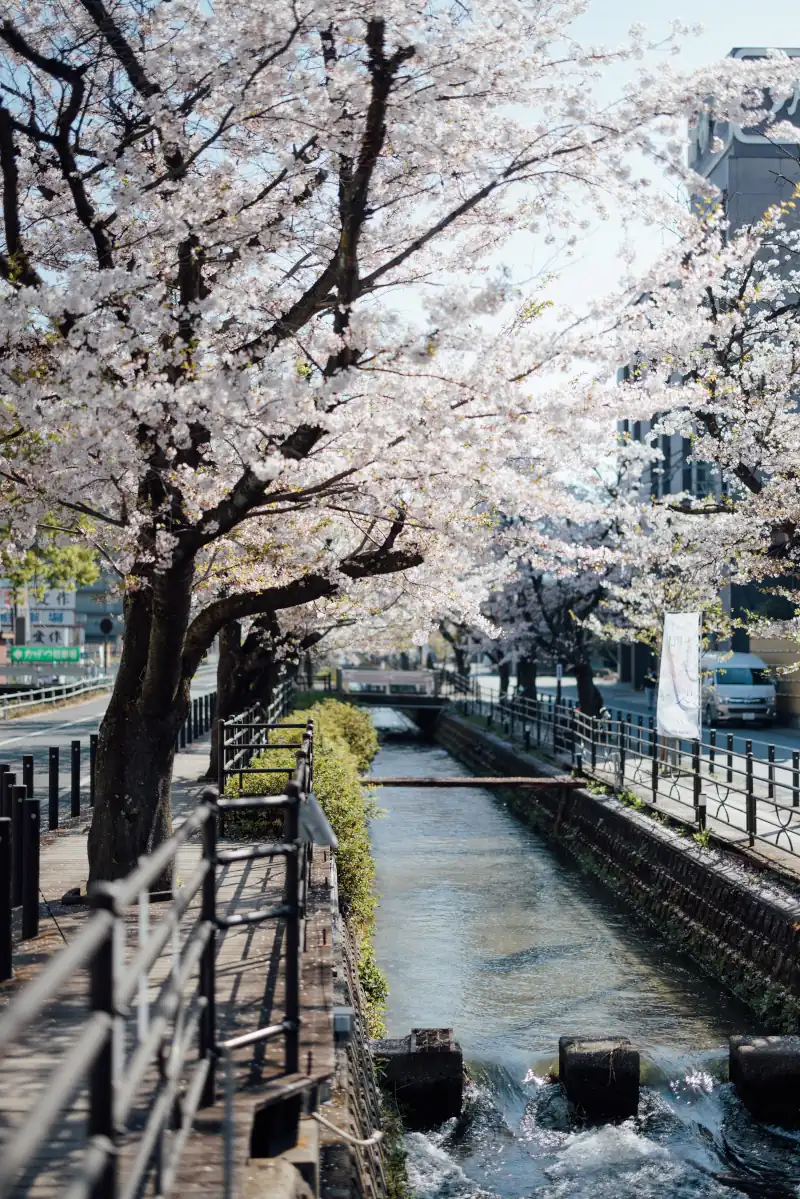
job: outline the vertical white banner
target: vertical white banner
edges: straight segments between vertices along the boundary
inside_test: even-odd
[[[665,614],[659,678],[657,709],[657,728],[660,735],[688,740],[701,739],[701,687],[700,654],[701,613],[673,613]]]

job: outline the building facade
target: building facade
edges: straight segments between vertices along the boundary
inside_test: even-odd
[[[715,119],[712,111],[701,114],[690,130],[688,160],[691,168],[719,188],[720,200],[733,232],[760,220],[769,208],[791,198],[800,180],[800,84],[786,104],[774,110],[777,118],[798,125],[797,141],[779,143],[766,135],[763,124],[747,128]],[[713,464],[690,461],[690,441],[677,435],[659,437],[662,462],[649,468],[642,476],[642,495],[658,497],[687,492],[697,498],[725,494],[726,484]],[[620,681],[640,687],[653,664],[651,651],[640,645],[620,645],[618,665]],[[723,602],[729,612],[758,608],[759,593],[754,587],[731,587],[722,594]],[[731,649],[758,653],[777,664],[785,650],[755,642],[751,645],[747,633],[735,633]],[[651,442],[651,430],[658,418],[657,413],[651,422],[621,421],[618,430],[636,441]],[[742,59],[765,58],[766,48],[742,47],[731,50],[731,57]],[[789,57],[800,58],[800,46],[783,50]],[[623,366],[618,373],[618,381],[623,382],[631,369]],[[800,681],[795,687],[800,714]],[[784,716],[790,714],[784,701]]]

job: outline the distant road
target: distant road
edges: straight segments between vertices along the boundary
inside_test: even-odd
[[[107,705],[109,692],[101,692],[97,696],[76,704],[57,708],[18,718],[0,720],[0,763],[7,763],[12,771],[16,771],[18,784],[22,782],[22,755],[30,753],[34,758],[34,788],[36,797],[46,799],[48,783],[49,748],[58,746],[60,753],[60,784],[63,797],[69,787],[71,741],[80,739],[82,746],[82,776],[88,780],[89,736],[96,732]],[[192,683],[192,696],[199,696],[215,690],[216,684],[216,661],[200,667]],[[62,817],[64,811],[62,798]]]

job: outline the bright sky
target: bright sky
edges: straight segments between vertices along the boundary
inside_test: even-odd
[[[702,24],[705,30],[701,35],[685,38],[682,54],[673,61],[678,68],[690,69],[711,63],[725,56],[735,46],[800,47],[800,6],[790,0],[663,0],[658,4],[644,4],[639,0],[594,0],[588,13],[574,24],[575,36],[584,44],[613,47],[626,40],[627,31],[634,22],[640,21],[647,26],[648,35],[655,41],[668,34],[670,22],[675,19],[690,26]],[[605,294],[613,288],[620,271],[619,249],[622,229],[614,221],[600,226],[586,237],[571,262],[558,266],[558,278],[546,292],[557,303],[580,309],[588,296]],[[643,227],[634,243],[638,254],[649,260],[658,249],[652,240],[660,235]],[[533,276],[542,264],[529,249],[529,273]],[[610,96],[614,94],[613,75],[609,71]],[[622,80],[630,68],[619,69],[618,80]]]

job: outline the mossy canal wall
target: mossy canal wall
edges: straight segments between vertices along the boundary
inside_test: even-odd
[[[747,869],[716,850],[702,848],[677,830],[622,804],[617,798],[581,789],[567,790],[554,784],[553,790],[533,793],[515,788],[498,789],[497,794],[518,817],[560,846],[588,873],[601,880],[644,921],[747,1004],[773,1031],[800,1032],[800,893]],[[435,727],[434,738],[456,758],[479,774],[555,776],[561,771],[457,714],[443,713]]]

